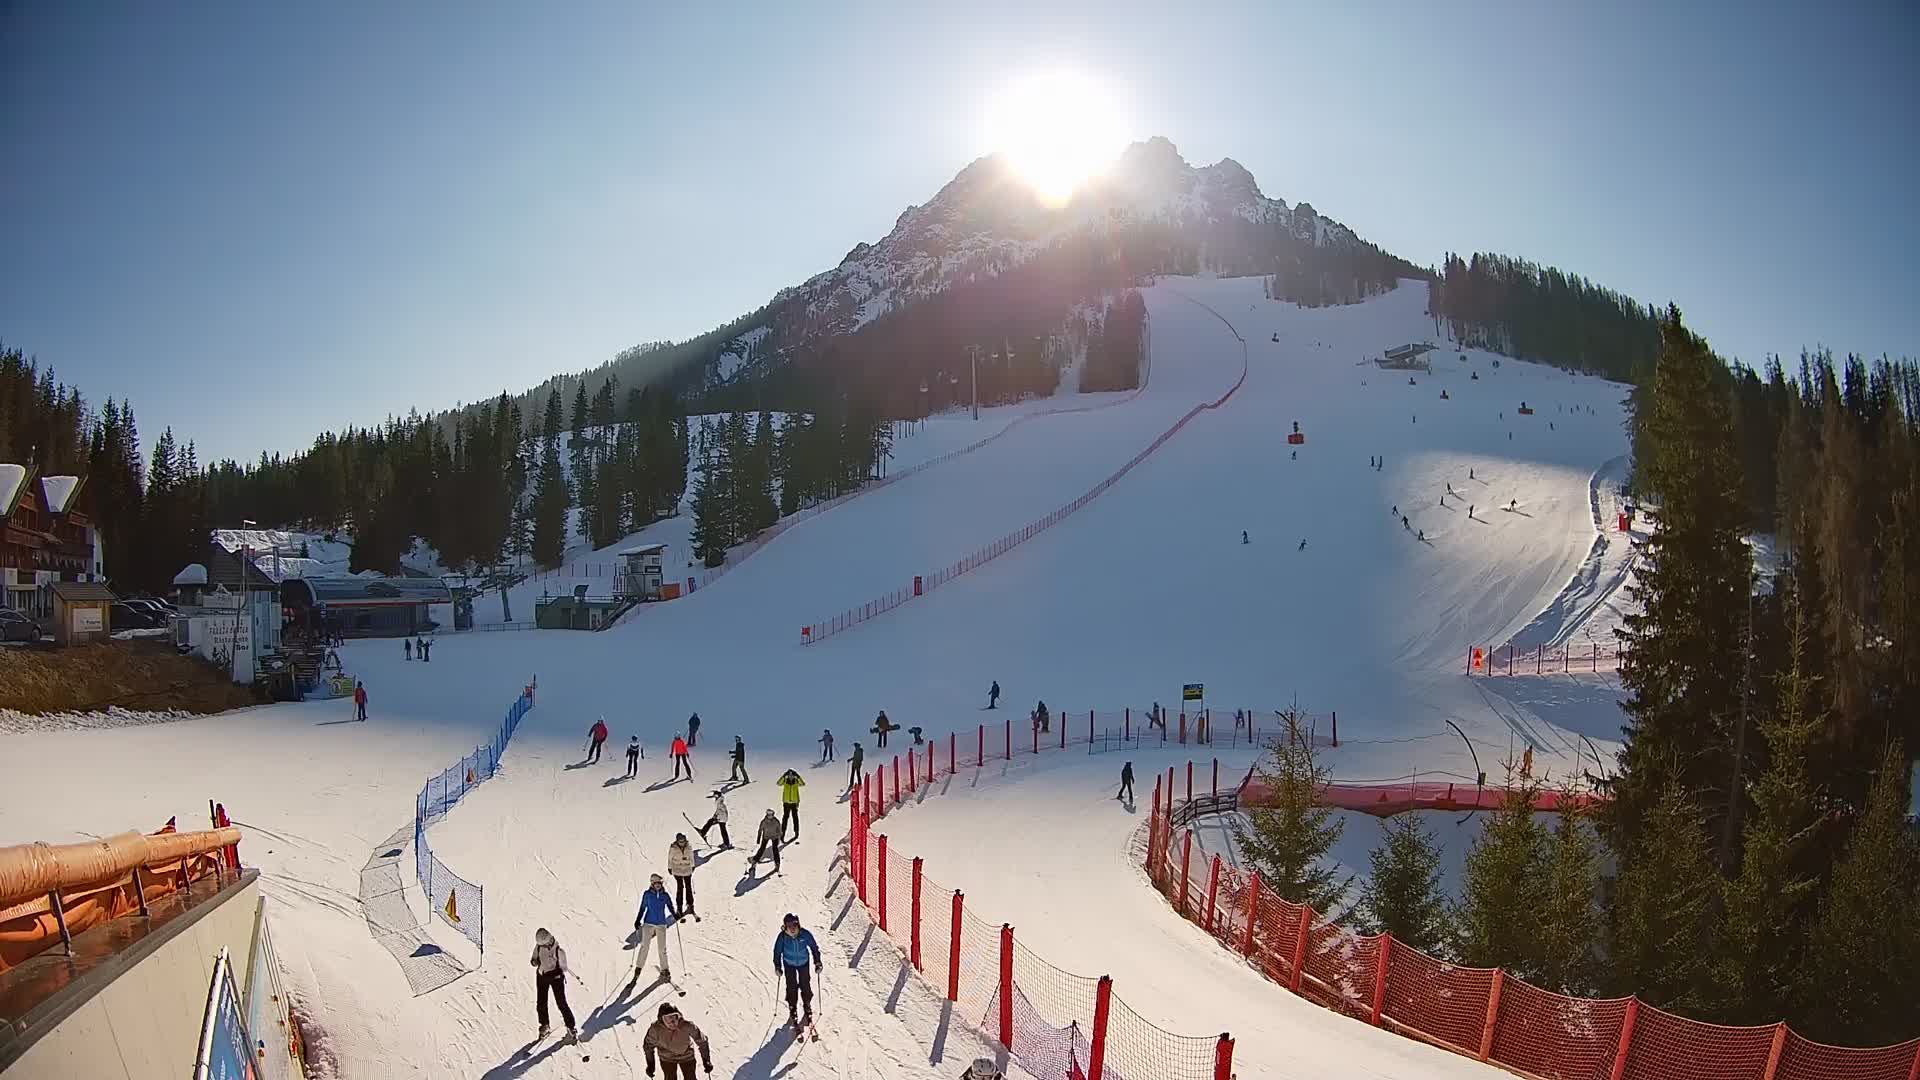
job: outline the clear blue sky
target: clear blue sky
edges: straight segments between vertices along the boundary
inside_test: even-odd
[[[1032,71],[1071,66],[1115,85],[1134,136],[1167,135],[1196,164],[1232,155],[1273,195],[1312,203],[1398,255],[1432,265],[1448,250],[1500,250],[1560,265],[1649,301],[1676,300],[1718,350],[1747,359],[1816,344],[1871,353],[1919,353],[1920,18],[1913,4],[1276,3],[916,4],[557,4],[117,5],[28,1],[0,6],[0,256],[0,336],[54,365],[94,401],[130,395],[149,441],[168,423],[210,457],[300,448],[320,429],[454,404],[601,362],[627,344],[700,333],[834,263],[988,149],[979,114],[994,86]]]

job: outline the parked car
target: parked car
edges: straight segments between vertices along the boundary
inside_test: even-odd
[[[154,618],[146,612],[131,606],[125,601],[115,601],[111,606],[111,625],[114,630],[151,629],[156,625]]]
[[[122,602],[138,611],[145,613],[155,625],[165,625],[177,612],[163,602],[152,599],[129,599]]]
[[[15,642],[36,642],[40,636],[40,629],[35,621],[15,610],[7,608],[0,608],[0,641]]]

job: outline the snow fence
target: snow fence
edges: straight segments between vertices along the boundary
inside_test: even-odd
[[[928,878],[923,859],[903,854],[870,827],[941,775],[1020,755],[1054,752],[1098,741],[1097,713],[1059,714],[1044,731],[1036,726],[1016,732],[1011,718],[993,726],[979,725],[969,746],[957,734],[916,745],[864,774],[850,806],[850,874],[858,897],[880,930],[900,945],[918,975],[977,1029],[1000,1042],[1023,1069],[1042,1080],[1223,1080],[1231,1078],[1234,1041],[1229,1034],[1194,1036],[1171,1033],[1145,1019],[1114,993],[1112,978],[1071,973],[1049,963],[1017,941],[1011,925],[994,924],[966,906],[964,893]]]
[[[1543,990],[1499,969],[1463,968],[1381,935],[1363,935],[1263,889],[1258,873],[1245,873],[1205,850],[1188,825],[1197,815],[1233,811],[1238,803],[1229,797],[1197,796],[1174,800],[1171,773],[1157,777],[1146,854],[1147,875],[1177,911],[1280,985],[1348,1016],[1523,1075],[1558,1080],[1912,1080],[1920,1077],[1920,1039],[1878,1048],[1834,1047],[1807,1040],[1782,1023],[1749,1027],[1722,1026],[1688,1019],[1631,998],[1579,999]]]
[[[1467,650],[1466,673],[1470,676],[1506,676],[1609,672],[1619,670],[1624,655],[1618,646],[1602,646],[1596,641],[1585,647],[1570,644],[1552,648],[1542,645],[1529,650],[1518,648],[1510,643],[1502,646],[1472,646]]]
[[[414,829],[416,875],[434,913],[468,939],[484,954],[484,894],[482,886],[457,875],[434,855],[427,838],[426,827],[445,817],[464,795],[496,772],[501,758],[519,722],[534,704],[535,683],[529,683],[509,708],[491,743],[476,748],[472,753],[425,783],[417,796]]]

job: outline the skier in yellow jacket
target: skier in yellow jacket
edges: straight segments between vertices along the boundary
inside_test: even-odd
[[[805,782],[796,771],[789,769],[780,776],[776,782],[780,789],[783,808],[781,826],[781,836],[784,841],[787,825],[791,823],[793,833],[792,840],[797,841],[800,836],[799,804],[800,798],[800,788],[805,786]]]

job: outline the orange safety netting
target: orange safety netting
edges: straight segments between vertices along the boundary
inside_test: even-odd
[[[1805,1040],[1782,1025],[1731,1027],[1692,1020],[1632,999],[1585,999],[1548,992],[1497,970],[1459,967],[1383,936],[1364,936],[1324,920],[1310,909],[1263,892],[1256,876],[1223,863],[1215,881],[1214,856],[1203,849],[1196,834],[1174,823],[1190,819],[1189,808],[1160,800],[1150,821],[1146,854],[1148,877],[1180,914],[1206,928],[1225,946],[1248,957],[1268,978],[1349,1015],[1525,1075],[1560,1080],[1920,1080],[1920,1038],[1878,1049],[1833,1047]]]

